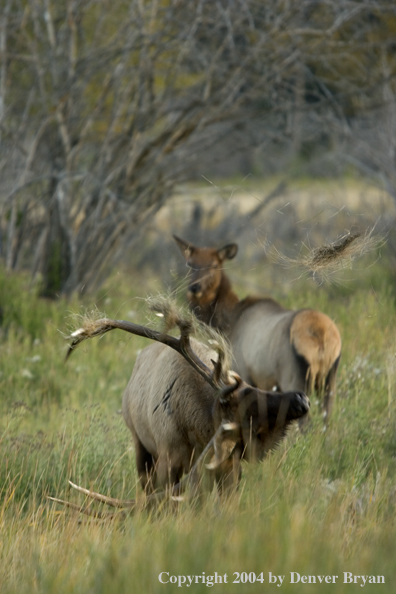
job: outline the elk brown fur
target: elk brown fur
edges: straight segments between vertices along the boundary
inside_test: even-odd
[[[238,248],[236,244],[229,244],[220,249],[204,247],[200,248],[174,236],[187,264],[192,270],[187,293],[190,308],[201,321],[220,330],[229,338],[233,352],[235,369],[245,381],[264,390],[270,390],[275,387],[280,391],[298,390],[310,393],[315,389],[324,395],[323,399],[324,417],[329,420],[336,390],[336,375],[341,353],[341,338],[338,329],[332,320],[324,313],[311,309],[289,310],[270,298],[250,297],[240,300],[232,289],[230,281],[223,270],[224,260],[235,258]]]

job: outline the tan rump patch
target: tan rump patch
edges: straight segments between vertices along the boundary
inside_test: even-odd
[[[290,333],[290,340],[299,355],[301,355],[308,362],[307,381],[310,392],[315,386],[319,389],[323,389],[326,378],[328,373],[340,354],[341,350],[341,338],[338,329],[332,320],[326,315],[321,312],[313,310],[301,310],[295,317],[291,326]]]

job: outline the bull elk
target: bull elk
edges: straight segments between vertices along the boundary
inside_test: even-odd
[[[338,329],[331,319],[323,313],[312,309],[288,310],[271,298],[250,297],[240,300],[232,289],[230,281],[223,270],[223,261],[235,258],[238,250],[237,244],[229,244],[220,249],[210,248],[199,248],[175,236],[173,237],[192,271],[187,292],[190,308],[201,321],[218,329],[229,338],[234,356],[234,368],[246,382],[263,390],[276,389],[283,392],[293,390],[304,391],[310,394],[314,389],[323,395],[324,418],[327,423],[331,413],[336,389],[336,375],[341,353],[341,339]]]
[[[101,335],[116,328],[157,341],[141,351],[137,358],[132,375],[124,393],[122,407],[123,417],[132,434],[135,447],[137,468],[142,487],[149,492],[148,498],[156,498],[159,493],[151,493],[158,487],[163,488],[170,487],[171,496],[178,496],[189,480],[194,487],[197,481],[197,475],[205,460],[212,457],[207,466],[220,487],[228,486],[240,473],[239,464],[241,458],[261,458],[280,441],[290,423],[307,413],[310,402],[303,393],[293,392],[278,395],[249,386],[235,373],[225,369],[221,349],[217,353],[202,343],[190,337],[192,323],[176,317],[175,322],[181,332],[178,338],[123,320],[100,319],[73,333],[69,353],[83,340]],[[74,487],[86,495],[115,507],[135,507],[135,500],[120,500],[104,496],[70,483]],[[55,498],[51,499],[92,515],[90,510]]]

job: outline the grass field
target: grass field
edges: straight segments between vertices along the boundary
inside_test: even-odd
[[[323,432],[317,403],[312,403],[312,427],[306,435],[293,429],[280,447],[263,462],[244,466],[240,490],[223,502],[212,492],[197,506],[184,502],[175,508],[165,504],[156,511],[135,513],[126,519],[95,521],[47,501],[48,494],[82,504],[85,497],[69,489],[67,479],[116,497],[131,498],[139,491],[130,436],[120,414],[122,393],[131,372],[137,351],[149,341],[115,332],[85,344],[64,364],[65,342],[61,332],[67,332],[70,312],[81,311],[81,303],[39,301],[27,278],[0,273],[0,297],[5,316],[0,332],[0,594],[176,592],[184,576],[198,576],[190,587],[193,592],[207,591],[213,575],[224,582],[212,585],[218,592],[355,592],[396,592],[395,550],[396,546],[396,313],[395,290],[385,268],[373,267],[348,287],[316,287],[307,280],[295,283],[292,293],[282,295],[282,301],[292,307],[311,306],[328,313],[338,324],[343,338],[343,355],[339,373],[337,402],[329,431]],[[146,322],[144,295],[159,288],[148,284],[143,277],[132,283],[115,274],[98,296],[86,298],[84,306],[105,311],[108,316]]]

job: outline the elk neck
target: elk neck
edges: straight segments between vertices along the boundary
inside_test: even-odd
[[[227,334],[231,330],[235,310],[240,301],[232,289],[230,281],[224,272],[221,274],[221,280],[214,299],[210,303],[206,304],[195,303],[191,302],[190,306],[199,320]]]

